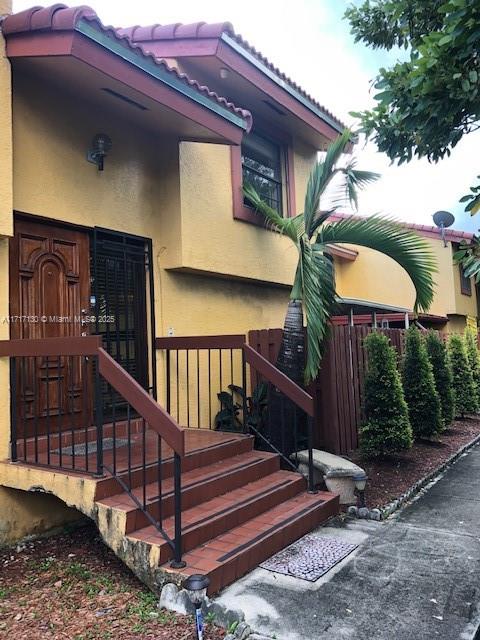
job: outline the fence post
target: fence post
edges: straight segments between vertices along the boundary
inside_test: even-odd
[[[170,350],[166,348],[165,352],[166,362],[166,409],[169,414],[171,413],[171,396],[170,379],[171,375],[170,366]],[[178,380],[177,382],[177,394],[178,392]],[[177,356],[178,358],[178,353]]]
[[[313,494],[317,493],[314,483],[314,477],[313,454],[313,416],[308,415],[307,419],[308,425],[308,493]]]
[[[16,358],[11,356],[10,361],[10,408],[11,430],[11,461],[15,463],[18,459],[17,448],[17,389],[16,362]],[[26,452],[24,452],[24,457],[26,457]]]
[[[99,366],[99,359],[97,354],[94,358],[95,372],[95,420],[97,436],[97,463],[96,476],[101,478],[104,474],[103,463],[103,402],[101,390],[101,384]]]
[[[185,567],[186,563],[182,559],[182,522],[181,499],[181,458],[178,453],[174,453],[174,502],[175,524],[174,553],[174,558],[170,564],[171,567],[179,569]]]
[[[243,412],[243,430],[244,434],[249,433],[247,416],[248,412],[247,399],[247,380],[246,367],[245,352],[242,346],[241,356],[242,354],[242,385],[244,393],[242,398]],[[253,388],[252,391],[253,394]]]

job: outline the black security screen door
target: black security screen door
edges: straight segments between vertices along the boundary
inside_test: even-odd
[[[111,356],[146,389],[149,389],[147,322],[147,272],[150,262],[150,243],[144,239],[118,233],[95,229],[91,254],[92,294],[91,304],[92,314],[96,316],[95,333],[101,335],[104,347]],[[104,391],[104,411],[106,416],[111,416],[113,404],[115,413],[122,409],[121,399],[112,397],[112,391]]]

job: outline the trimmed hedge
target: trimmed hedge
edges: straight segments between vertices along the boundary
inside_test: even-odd
[[[454,419],[455,415],[455,400],[453,388],[453,380],[451,367],[445,342],[440,336],[437,331],[432,330],[428,332],[425,341],[430,362],[432,366],[436,389],[440,399],[444,428],[448,427]]]
[[[432,367],[428,357],[424,339],[417,327],[413,326],[406,331],[406,340],[405,357],[403,367],[403,386],[410,421],[413,432],[415,438],[428,438],[433,437],[440,433],[444,427],[439,396],[436,390]]]
[[[364,403],[365,421],[360,430],[360,446],[364,455],[368,457],[372,457],[393,454],[401,450],[410,448],[413,442],[412,431],[408,416],[408,411],[404,396],[400,377],[396,364],[396,350],[390,346],[388,338],[384,335],[373,331],[365,338],[364,343],[368,358],[368,367],[365,379],[364,392]]]
[[[480,402],[480,357],[477,345],[477,334],[468,326],[464,334],[465,343],[468,361],[471,369],[473,379],[477,394],[477,398]]]
[[[467,355],[465,342],[461,335],[454,334],[450,336],[448,345],[453,379],[453,388],[455,399],[456,414],[463,417],[466,414],[475,413],[478,408],[478,399],[471,369]]]

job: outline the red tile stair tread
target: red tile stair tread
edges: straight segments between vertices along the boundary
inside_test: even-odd
[[[182,474],[182,489],[188,488],[205,480],[241,467],[276,456],[266,452],[252,451],[207,465]],[[103,505],[110,506],[129,505],[130,510],[135,510],[136,506],[126,493],[118,493],[111,497],[102,499],[97,501]],[[158,483],[154,482],[147,485],[146,489],[147,501],[154,500],[158,497]],[[163,480],[162,485],[162,495],[164,497],[173,492],[173,479],[170,477]],[[143,499],[143,489],[134,489],[133,492],[138,499]]]
[[[321,507],[334,498],[333,494],[326,492],[320,492],[314,495],[303,493],[267,511],[260,517],[254,518],[244,525],[234,528],[229,531],[184,554],[184,559],[188,566],[192,565],[198,567],[195,563],[196,558],[202,558],[204,551],[211,549],[219,549],[216,545],[220,544],[223,549],[229,549],[229,551],[221,551],[217,557],[217,563],[222,564],[222,559],[228,552],[233,552],[232,558],[241,554],[243,550],[238,548],[246,543],[252,542],[252,546],[259,545],[262,541],[254,541],[257,536],[268,537],[269,530],[273,527],[278,526],[285,525],[293,523],[297,517],[308,516],[309,512]],[[272,530],[271,535],[277,533]],[[269,527],[265,528],[266,523]],[[307,508],[308,512],[304,513]]]
[[[186,510],[182,514],[182,522],[184,533],[198,526],[208,525],[205,519],[213,520],[216,516],[227,517],[233,512],[240,507],[252,504],[266,494],[274,495],[275,491],[288,485],[298,484],[299,491],[303,489],[301,477],[290,472],[280,470],[258,480],[252,482],[239,489],[233,490],[206,502]],[[137,539],[139,534],[147,534],[152,543],[163,544],[164,541],[154,526],[150,525],[129,534],[128,538]],[[164,522],[164,531],[170,536],[174,534],[174,517],[169,517]]]

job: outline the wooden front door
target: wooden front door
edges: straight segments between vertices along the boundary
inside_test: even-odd
[[[88,333],[88,325],[81,323],[89,308],[90,282],[89,234],[83,231],[18,217],[15,222],[15,233],[10,245],[10,307],[11,337],[23,339],[78,336]],[[17,431],[19,436],[39,435],[86,425],[91,415],[90,371],[91,363],[83,357],[52,357],[20,358],[17,363],[17,404],[19,417]]]

